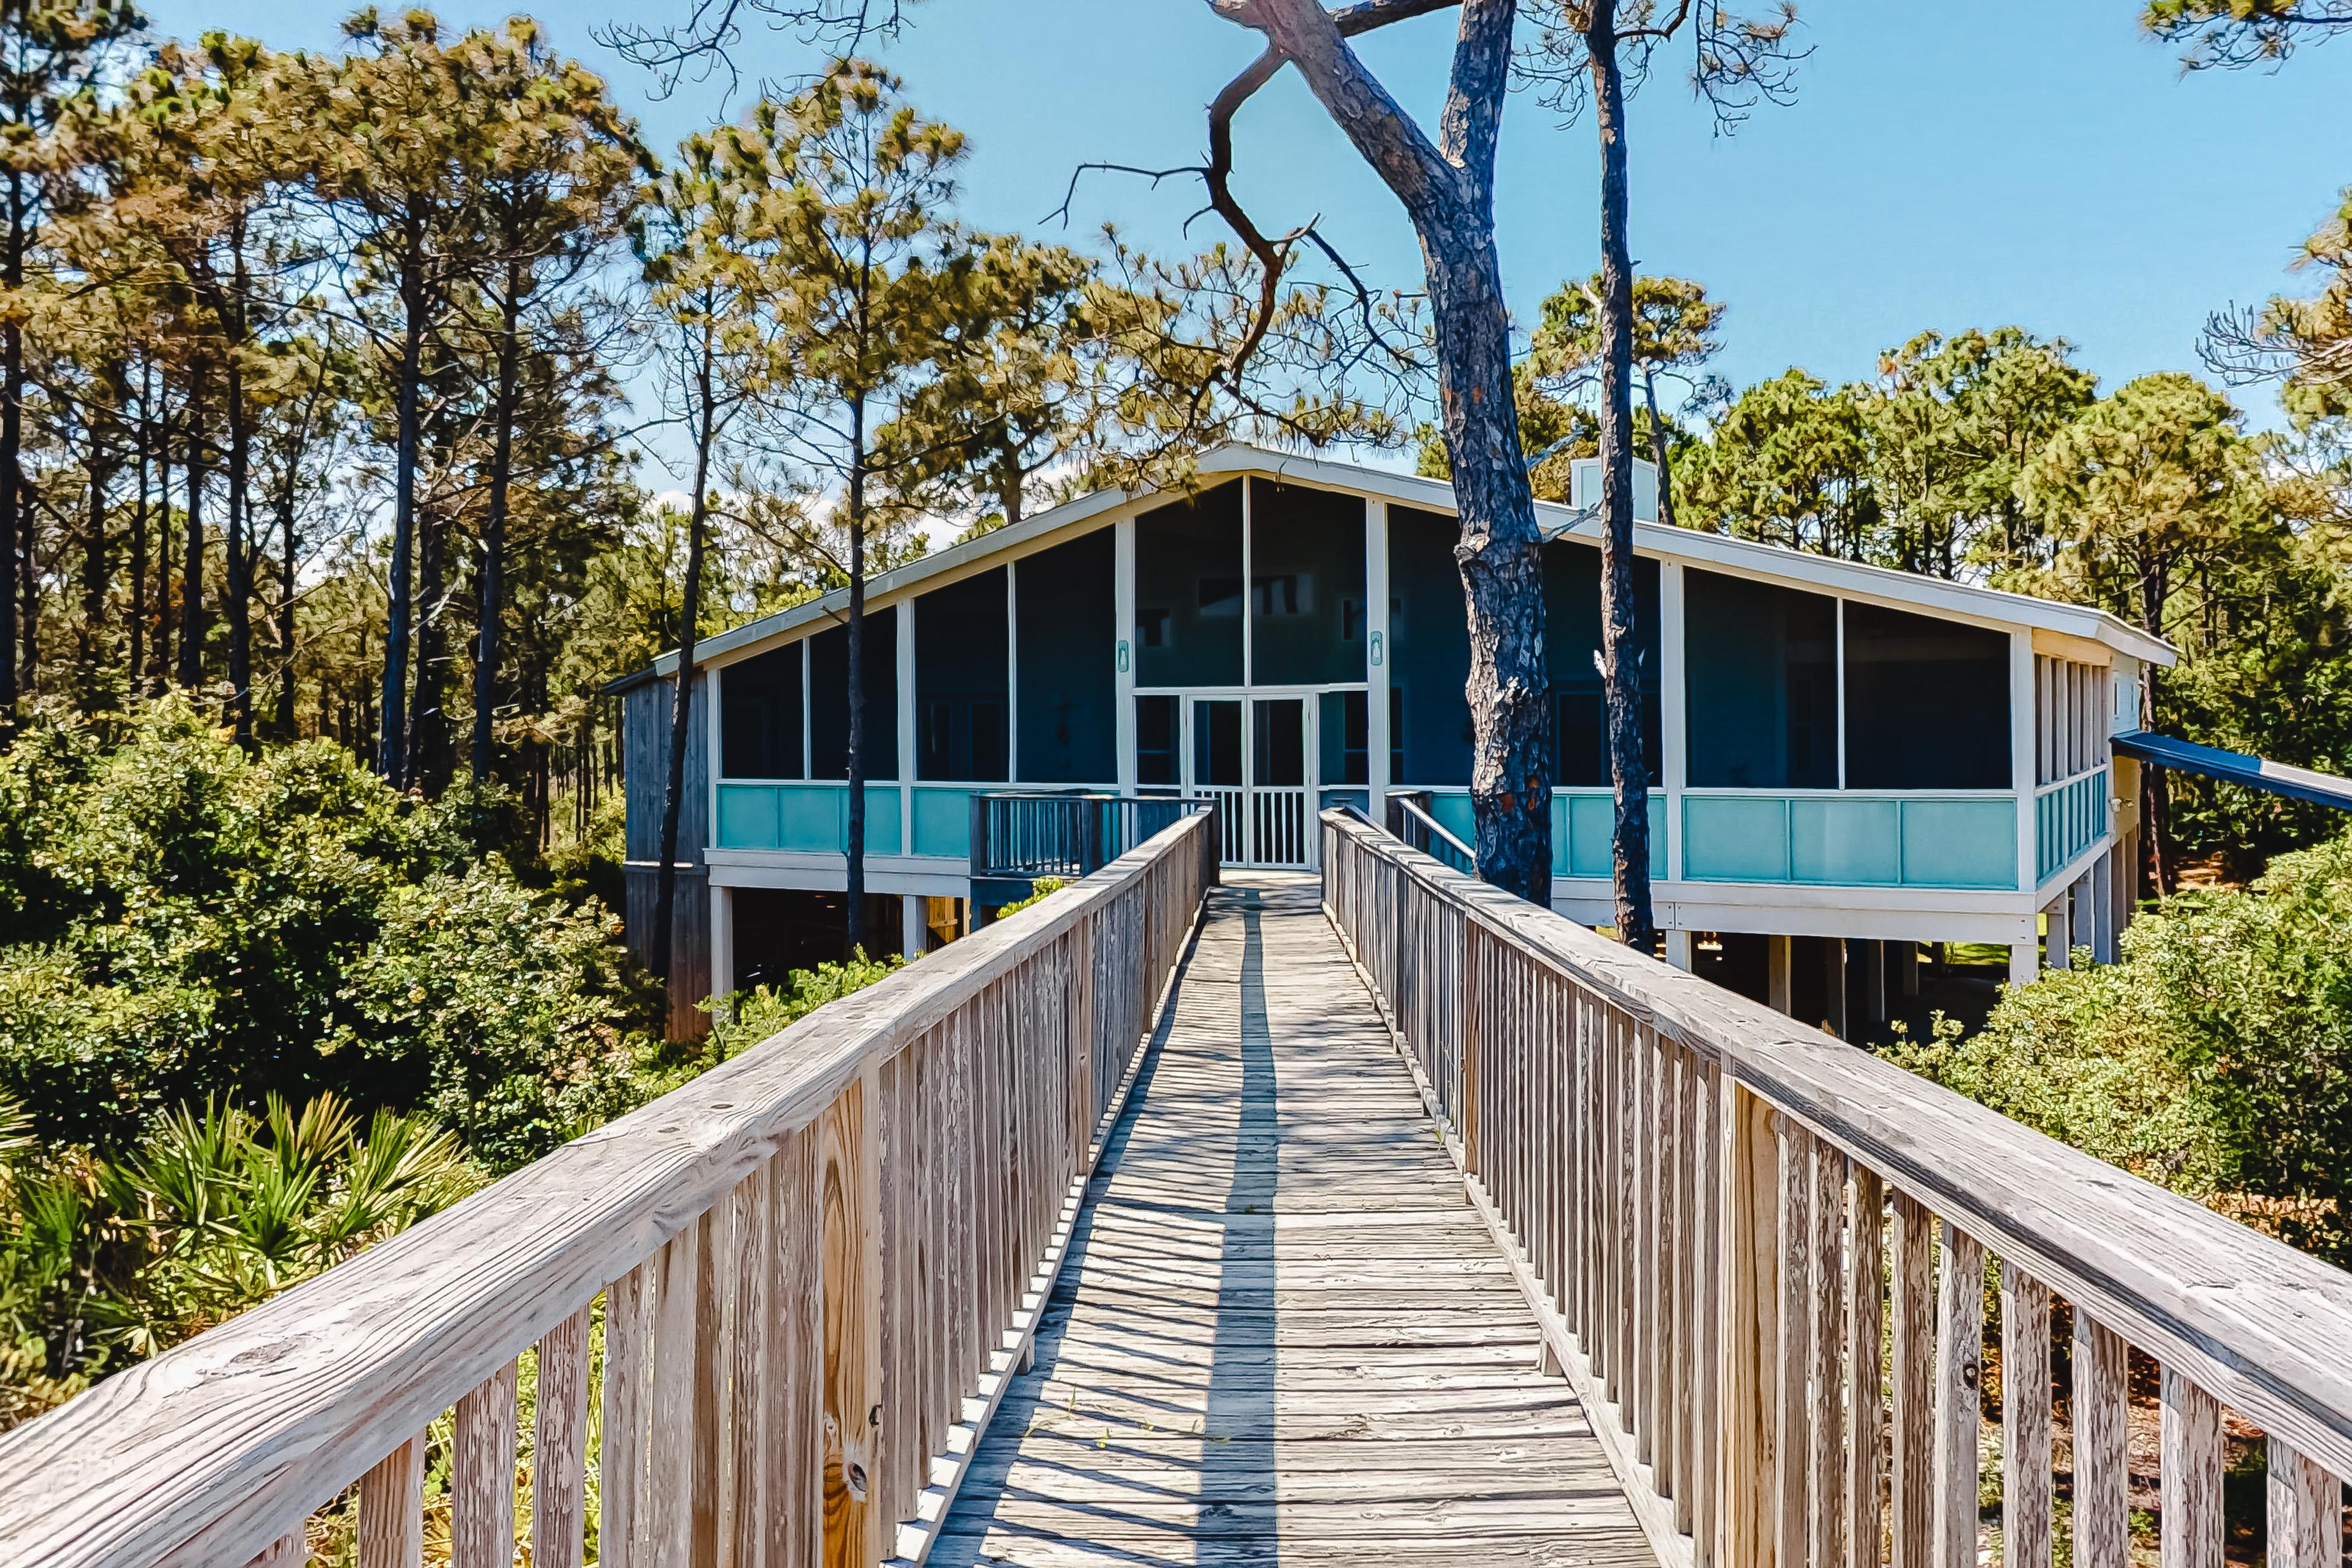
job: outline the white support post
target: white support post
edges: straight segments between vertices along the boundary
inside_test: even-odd
[[[2070,968],[2074,934],[2070,917],[2073,888],[2062,891],[2045,911],[2046,926],[2044,942],[2045,965],[2048,969],[2060,970]]]
[[[1686,786],[1687,732],[1685,598],[1685,574],[1681,562],[1662,563],[1660,580],[1661,721],[1660,753],[1664,816],[1666,881],[1678,880],[1683,865],[1681,795]],[[1658,832],[1658,825],[1653,820],[1651,832]]]
[[[2093,962],[2102,962],[2098,955],[2100,947],[2099,922],[2095,905],[2098,866],[2095,864],[2086,868],[2072,886],[2069,904],[2071,912],[2070,928],[2074,946],[2092,949]]]
[[[1864,939],[1849,944],[1856,951],[1864,966],[1864,1022],[1869,1025],[1884,1024],[1889,1016],[1888,995],[1886,982],[1887,944],[1880,939]]]
[[[1693,933],[1688,931],[1669,928],[1664,931],[1665,963],[1682,971],[1688,972],[1693,968]]]
[[[1852,1039],[1847,1005],[1847,945],[1843,938],[1827,938],[1824,946],[1824,974],[1827,1016],[1824,1022],[1827,1031],[1842,1040]]]
[[[1768,952],[1768,1002],[1774,1010],[1784,1015],[1793,1015],[1791,961],[1791,937],[1775,934],[1767,936]]]
[[[2013,986],[2021,986],[2032,984],[2038,977],[2040,965],[2036,942],[2031,940],[2010,943],[2010,967],[2009,983]]]
[[[1139,650],[1136,609],[1136,549],[1135,521],[1130,515],[1114,522],[1115,678],[1115,740],[1118,791],[1122,795],[1134,795],[1138,787],[1137,734],[1134,693]]]
[[[2102,853],[2087,875],[2090,886],[2091,920],[2093,928],[2092,945],[2095,961],[2104,964],[2115,963],[2118,956],[2116,944],[2115,902],[2116,879],[2114,873],[2115,851],[2112,847]]]
[[[2018,889],[2029,893],[2036,889],[2038,870],[2035,809],[2038,730],[2036,663],[2030,630],[2020,629],[2011,634],[2010,682],[2012,786],[2017,797]]]
[[[901,896],[902,914],[902,954],[910,961],[921,957],[927,949],[926,899],[919,894],[905,894]]]
[[[1021,777],[1018,753],[1019,717],[1017,559],[1006,562],[1006,689],[1007,740],[1006,770],[1008,783],[1018,781]]]
[[[735,990],[734,928],[731,888],[715,883],[709,887],[709,995],[721,1002]]]
[[[1243,684],[1246,687],[1254,682],[1253,641],[1254,603],[1253,543],[1253,480],[1245,475],[1242,479],[1241,510],[1242,624]],[[1248,762],[1252,727],[1250,711],[1245,703],[1243,717],[1244,780],[1251,778]]]
[[[1375,824],[1385,824],[1385,796],[1393,783],[1390,776],[1391,738],[1390,733],[1391,677],[1390,601],[1387,506],[1381,500],[1366,500],[1365,549],[1367,679],[1367,743],[1368,815]]]
[[[913,853],[912,782],[916,775],[917,714],[916,679],[915,600],[911,595],[898,601],[896,618],[897,721],[898,761],[898,853]]]

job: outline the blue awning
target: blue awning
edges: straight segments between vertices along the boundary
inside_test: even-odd
[[[2135,731],[2113,736],[2114,751],[2161,766],[2335,808],[2352,810],[2352,779],[2296,767],[2144,731]]]

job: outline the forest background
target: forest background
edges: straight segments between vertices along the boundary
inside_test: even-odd
[[[672,148],[653,148],[604,79],[525,19],[485,30],[362,11],[331,49],[283,49],[221,32],[174,42],[117,0],[0,6],[0,1424],[318,1268],[665,1087],[876,970],[828,969],[682,1051],[653,1037],[652,984],[616,946],[616,713],[600,688],[658,653],[1103,481],[1180,478],[1192,453],[1240,436],[1435,468],[1418,300],[1312,261],[1269,280],[1247,254],[981,229],[961,216],[973,150],[884,68],[855,63],[805,76]],[[2105,384],[2065,338],[1989,321],[1905,335],[1852,382],[1791,370],[1735,388],[1720,372],[1744,316],[1771,310],[1663,273],[1642,279],[1637,437],[1667,470],[1674,522],[2106,606],[2184,649],[2150,716],[2174,734],[2326,770],[2352,766],[2352,198],[2311,231],[2287,291],[2242,311],[2216,300],[2200,364]],[[2159,910],[2133,964],[2021,998],[1975,1042],[1929,1041],[1914,1064],[2145,1172],[2213,1197],[2337,1256],[2352,1129],[2352,996],[2327,956],[2352,869],[2327,847],[2289,863],[2289,898],[2229,892]],[[2337,829],[2317,810],[2196,783],[2166,802],[2148,891],[2170,892],[2185,868],[2235,884]],[[1546,496],[1592,445],[1591,286],[1570,277],[1523,318],[1522,439]],[[1281,304],[1246,377],[1223,372],[1267,286]],[[2238,989],[2215,1001],[2216,931],[2231,932]],[[2080,1093],[2084,1056],[2125,1066]]]

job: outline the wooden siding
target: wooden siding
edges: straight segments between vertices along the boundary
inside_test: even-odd
[[[625,941],[640,959],[647,958],[656,909],[663,803],[675,682],[664,678],[634,688],[623,695],[623,739],[625,800]],[[709,1021],[696,1005],[708,994],[710,975],[709,916],[704,851],[709,845],[708,813],[709,770],[705,705],[710,698],[708,674],[699,674],[691,709],[678,842],[679,872],[674,903],[673,946],[677,983],[671,986],[667,1035],[673,1040],[701,1038]]]

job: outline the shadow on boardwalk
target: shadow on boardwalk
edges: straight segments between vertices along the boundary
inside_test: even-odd
[[[1319,911],[1312,880],[1265,877],[1220,890],[1180,990],[1173,1028],[1150,1058],[1104,1158],[1037,1342],[1036,1365],[1008,1392],[931,1560],[944,1568],[1370,1562],[1403,1567],[1652,1563],[1654,1560],[1566,1384],[1537,1373],[1538,1331],[1391,1047],[1380,1018]]]

